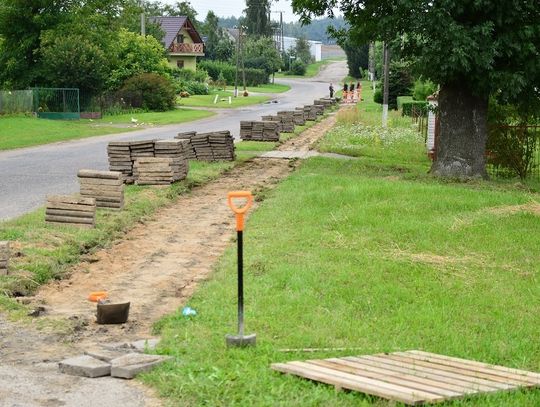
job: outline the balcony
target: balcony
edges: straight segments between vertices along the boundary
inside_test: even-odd
[[[187,43],[174,43],[169,49],[170,54],[185,54],[204,55],[204,43],[193,43],[195,44]]]

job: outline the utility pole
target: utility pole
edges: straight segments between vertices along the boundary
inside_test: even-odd
[[[141,0],[140,4],[141,8],[141,34],[143,37],[146,36],[145,19],[145,13],[144,6],[144,2]]]
[[[388,109],[389,87],[389,51],[386,41],[383,46],[384,48],[384,78],[383,101],[382,127],[387,127],[388,113]]]
[[[237,47],[236,54],[236,69],[235,78],[234,93],[234,97],[238,97],[238,77],[239,65],[240,47],[241,29],[241,25],[238,29]]]
[[[374,43],[370,41],[369,46],[369,66],[370,78],[369,78],[373,83],[375,80],[375,50]]]
[[[246,89],[245,68],[244,61],[244,47],[242,42],[240,47],[241,55],[242,71],[243,85],[243,89],[244,95],[245,97]],[[242,29],[245,27],[240,26],[240,31],[239,33],[240,37],[241,42],[242,40]]]

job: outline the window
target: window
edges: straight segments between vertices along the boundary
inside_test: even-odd
[[[178,34],[177,37],[177,43],[184,43],[184,35],[182,34]]]
[[[177,67],[180,68],[184,68],[184,60],[177,60]]]

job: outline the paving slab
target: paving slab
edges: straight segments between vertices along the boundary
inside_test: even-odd
[[[158,338],[149,338],[151,339],[146,339],[135,341],[130,344],[132,348],[138,351],[143,352],[146,350],[154,350],[160,341],[160,339]]]
[[[72,375],[92,378],[106,376],[111,373],[111,365],[93,357],[86,355],[79,356],[63,360],[58,364],[60,372]]]
[[[107,363],[111,363],[111,361],[125,355],[128,351],[128,349],[118,350],[113,350],[97,348],[89,349],[89,350],[85,351],[85,355],[87,355]]]
[[[112,360],[111,372],[111,376],[128,379],[134,378],[137,374],[151,370],[157,365],[171,359],[170,357],[155,355],[149,355],[138,353],[131,353]]]

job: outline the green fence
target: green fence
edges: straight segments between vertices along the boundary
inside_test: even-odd
[[[33,110],[39,118],[62,120],[76,120],[80,119],[80,98],[79,89],[75,88],[33,88]]]

